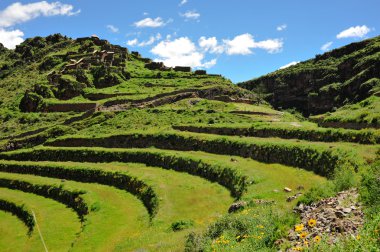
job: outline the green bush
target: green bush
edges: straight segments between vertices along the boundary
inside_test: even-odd
[[[181,220],[179,221],[173,222],[171,226],[171,229],[174,231],[179,231],[187,229],[193,226],[194,224],[195,223],[191,220]]]
[[[44,101],[42,96],[35,93],[30,92],[26,92],[22,99],[21,100],[19,107],[22,112],[35,112],[43,110],[46,105],[46,104]]]
[[[380,160],[376,162],[369,168],[364,172],[362,174],[360,193],[362,201],[368,206],[372,208],[376,212],[380,212]]]
[[[250,208],[236,214],[230,214],[223,217],[211,224],[205,232],[201,234],[192,233],[188,235],[185,247],[185,251],[189,252],[212,251],[266,251],[275,248],[274,242],[285,235],[289,226],[295,224],[295,216],[293,215],[281,216],[268,206],[263,207]]]

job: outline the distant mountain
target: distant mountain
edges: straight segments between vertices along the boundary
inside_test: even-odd
[[[333,50],[322,55],[318,55],[314,58],[284,69],[279,70],[261,77],[238,84],[241,87],[257,92],[276,108],[295,108],[306,115],[323,113],[333,111],[345,105],[357,103],[379,92],[380,86],[380,36],[369,39]]]

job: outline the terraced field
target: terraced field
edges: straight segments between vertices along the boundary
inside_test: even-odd
[[[87,77],[88,84],[73,97],[66,97],[68,88],[45,82],[58,77],[60,85],[74,79],[80,73],[66,70],[64,61],[50,69],[63,74],[53,77],[44,70],[39,80],[51,95],[43,95],[38,88],[26,91],[23,99],[28,100],[34,92],[39,104],[30,105],[34,98],[19,108],[24,111],[11,112],[14,101],[8,98],[1,113],[0,161],[0,251],[44,251],[42,239],[49,251],[271,251],[290,249],[288,244],[277,244],[300,218],[292,210],[297,204],[314,202],[324,197],[335,196],[340,190],[372,184],[363,179],[378,158],[380,131],[376,129],[355,130],[324,128],[293,111],[277,111],[254,93],[237,87],[221,76],[164,70],[152,70],[145,68],[147,59],[104,42],[106,46],[117,50],[124,62],[117,66],[110,66],[108,76],[98,77],[101,66],[83,70],[79,75]],[[96,39],[88,38],[82,41],[62,38],[67,48],[59,51],[56,44],[47,44],[57,50],[54,55],[65,55],[72,50],[71,57],[82,57],[79,48],[101,49]],[[47,61],[48,54],[40,59],[33,59],[29,71]],[[14,73],[23,78],[25,69],[15,68]],[[102,83],[108,78],[116,78],[118,83]],[[3,94],[16,96],[8,91]]]

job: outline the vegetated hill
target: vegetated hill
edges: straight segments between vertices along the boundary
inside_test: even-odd
[[[185,66],[170,68],[143,57],[139,54],[96,37],[72,39],[57,34],[43,38],[39,37],[28,39],[14,50],[0,49],[0,94],[2,98],[0,108],[0,234],[0,251],[44,250],[35,227],[34,212],[49,250],[58,251],[290,251],[298,250],[343,251],[377,250],[380,201],[377,156],[380,140],[380,131],[373,129],[352,130],[323,128],[296,113],[275,110],[253,92],[238,87],[220,75],[210,75],[203,71],[193,71]],[[318,225],[324,222],[317,219],[313,228],[304,217],[302,221],[292,210],[298,203],[308,204],[336,194],[352,187],[360,188],[360,204],[356,198],[341,204],[355,204],[351,213],[335,208],[338,217],[327,226]],[[305,232],[310,230],[310,235],[301,234],[294,236],[294,223]],[[364,101],[359,111],[375,104],[376,100]],[[359,224],[363,222],[362,208],[373,213],[366,215],[363,229]],[[342,229],[342,222],[350,224],[348,230]],[[289,231],[293,238],[288,242]],[[343,236],[348,239],[335,240]]]
[[[214,100],[254,103],[259,101],[252,93],[237,87],[228,80],[220,75],[212,75],[202,70],[192,71],[190,67],[182,66],[171,68],[143,57],[137,52],[131,52],[126,48],[112,44],[95,36],[75,39],[58,34],[45,37],[38,37],[27,39],[14,50],[9,50],[1,46],[0,61],[0,94],[2,98],[0,104],[2,125],[0,131],[10,135],[15,133],[22,128],[48,126],[54,123],[62,123],[67,119],[80,112],[94,113],[96,111],[121,111],[139,107],[153,107],[170,103],[185,99],[197,97]],[[70,112],[57,115],[57,112]],[[19,112],[38,112],[25,114]]]
[[[13,105],[25,112],[69,110],[84,111],[95,106],[95,99],[99,105],[106,104],[122,104],[115,97],[124,98],[124,103],[138,101],[142,102],[147,98],[163,93],[178,94],[174,91],[190,89],[188,92],[215,87],[225,88],[225,94],[221,89],[209,95],[216,99],[223,99],[223,95],[235,95],[235,98],[244,98],[254,97],[243,90],[234,87],[230,81],[218,75],[208,75],[205,70],[192,72],[190,67],[181,67],[169,68],[160,63],[156,63],[147,58],[143,58],[137,52],[133,53],[129,52],[127,48],[111,44],[107,41],[95,37],[81,38],[73,40],[56,33],[45,38],[37,37],[25,40],[22,44],[18,45],[15,50],[8,50],[1,47],[2,52],[0,58],[0,92],[4,98],[1,103],[7,106]],[[77,108],[70,109],[69,103],[77,103]]]
[[[334,111],[344,105],[357,103],[373,95],[379,96],[380,88],[380,36],[369,39],[348,45],[317,56],[314,58],[249,81],[243,82],[238,86],[261,93],[262,96],[276,108],[295,108],[307,115],[312,114],[314,115]]]

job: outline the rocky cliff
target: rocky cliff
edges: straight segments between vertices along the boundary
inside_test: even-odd
[[[282,69],[261,77],[238,84],[241,87],[258,92],[269,102],[276,108],[295,108],[307,115],[312,114],[319,114],[334,110],[346,104],[356,103],[367,98],[375,93],[380,84],[380,36],[370,39],[355,43],[333,50],[322,55],[318,55],[314,58],[290,67]]]

